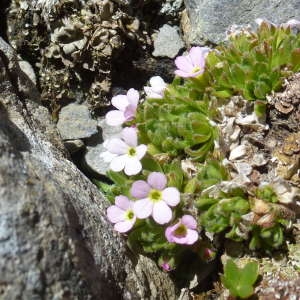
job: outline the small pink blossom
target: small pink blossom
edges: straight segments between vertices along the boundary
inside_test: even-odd
[[[150,88],[149,86],[145,86],[144,89],[147,96],[147,97],[151,98],[155,98],[159,99],[163,98],[164,92],[165,88],[166,90],[167,85],[164,81],[160,76],[153,76],[155,77],[151,77],[149,82],[150,84]]]
[[[199,236],[197,230],[197,223],[195,219],[190,215],[184,215],[177,223],[171,226],[167,227],[166,232],[165,230],[165,235],[168,241],[171,243],[183,244],[190,245],[194,244],[198,239]]]
[[[175,59],[175,64],[177,68],[175,72],[175,74],[181,77],[187,78],[190,77],[195,77],[202,74],[204,72],[205,64],[205,59],[210,49],[206,47],[192,47],[187,55],[183,56],[180,56]]]
[[[106,115],[106,123],[111,126],[117,126],[121,125],[125,122],[133,120],[136,114],[137,107],[139,99],[139,95],[138,91],[132,88],[128,90],[127,95],[118,95],[113,97],[111,102],[113,106],[117,108],[117,110],[113,110],[108,112]]]
[[[108,151],[104,152],[101,156],[107,161],[105,162],[110,162],[110,169],[115,172],[119,172],[124,169],[125,174],[129,176],[138,174],[142,169],[142,165],[140,161],[145,154],[147,150],[147,146],[143,144],[137,146],[137,132],[135,128],[131,127],[127,127],[122,130],[122,138],[113,138],[109,140],[105,141],[104,146]]]
[[[133,208],[136,215],[139,219],[144,219],[152,215],[153,219],[159,224],[163,224],[167,223],[171,220],[172,216],[172,211],[170,207],[176,206],[180,201],[180,194],[176,187],[166,187],[167,183],[167,178],[163,173],[157,172],[153,172],[148,175],[147,181],[139,180],[134,182],[130,191],[132,196],[140,200],[135,201]]]
[[[114,228],[117,231],[123,233],[128,231],[132,228],[136,221],[136,217],[134,213],[132,208],[134,202],[129,200],[126,196],[121,195],[116,197],[115,198],[115,205],[110,206],[107,210],[107,216],[110,222],[115,223]]]

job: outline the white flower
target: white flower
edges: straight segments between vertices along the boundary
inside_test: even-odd
[[[155,77],[151,77],[149,82],[150,84],[150,88],[149,86],[145,86],[144,88],[145,94],[146,92],[147,97],[152,98],[156,98],[160,99],[163,98],[164,92],[165,88],[166,90],[167,85],[164,81],[160,76],[153,76]]]
[[[115,172],[119,172],[124,169],[125,174],[129,176],[138,174],[142,169],[142,165],[140,161],[145,154],[147,150],[147,146],[143,144],[137,146],[137,133],[135,128],[127,127],[122,130],[122,139],[118,138],[113,138],[107,141],[105,141],[104,146],[108,151],[101,154],[101,156],[106,162],[110,162],[110,169]]]

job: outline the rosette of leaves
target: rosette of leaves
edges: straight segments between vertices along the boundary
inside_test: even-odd
[[[136,124],[139,130],[139,136],[142,143],[148,144],[153,154],[166,153],[171,157],[177,157],[188,156],[198,161],[204,161],[208,153],[212,151],[214,147],[214,141],[217,137],[217,131],[216,127],[210,124],[209,119],[210,112],[208,99],[203,99],[200,93],[194,90],[189,88],[187,84],[181,84],[181,79],[177,78],[168,86],[163,99],[148,99],[139,107],[136,119]]]
[[[292,32],[290,28],[276,27],[268,23],[263,22],[256,32],[245,32],[230,37],[228,43],[218,47],[207,56],[207,68],[211,76],[212,94],[222,98],[227,98],[233,95],[241,95],[248,100],[264,100],[271,91],[278,91],[282,86],[283,79],[295,72],[300,70],[300,35]]]
[[[242,191],[237,191],[227,195],[225,193],[218,198],[213,198],[205,195],[201,197],[197,200],[196,204],[200,211],[200,223],[204,228],[207,232],[215,233],[226,232],[225,237],[229,238],[236,241],[241,241],[246,238],[245,234],[240,230],[240,225],[242,221],[242,216],[248,213],[250,209],[249,201],[243,193]]]

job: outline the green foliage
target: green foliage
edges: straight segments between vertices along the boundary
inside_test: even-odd
[[[275,225],[271,227],[265,228],[255,225],[253,227],[251,231],[252,235],[249,245],[250,250],[261,249],[266,250],[264,251],[269,252],[273,249],[279,248],[283,243],[284,241],[283,226],[280,224],[275,224]]]
[[[197,176],[198,181],[199,181],[201,186],[201,190],[203,190],[224,180],[228,180],[229,179],[229,175],[226,169],[225,168],[219,161],[215,160],[208,160],[207,162],[200,167]]]
[[[203,211],[200,217],[200,223],[208,232],[217,233],[221,232],[225,230],[230,230],[225,236],[237,241],[241,241],[242,239],[240,235],[238,230],[238,226],[241,221],[241,216],[249,212],[250,207],[248,202],[245,198],[238,196],[227,198],[218,198],[202,197],[198,199],[196,204],[201,211]]]
[[[300,69],[300,36],[292,33],[290,28],[276,28],[263,22],[256,33],[252,32],[240,34],[231,37],[228,43],[218,47],[208,55],[207,62],[207,68],[211,76],[212,94],[218,97],[222,97],[227,98],[235,94],[241,95],[247,100],[265,99],[266,95],[281,88],[283,79]]]
[[[165,228],[151,220],[150,218],[145,221],[141,221],[139,225],[138,225],[129,233],[127,243],[130,249],[135,253],[143,252],[148,253],[158,253],[162,251],[171,250],[177,245],[167,242],[164,232],[165,232]]]
[[[179,84],[178,80],[174,80],[173,84],[170,85],[165,93],[164,99],[147,99],[139,108],[136,119],[139,130],[140,141],[146,144],[150,144],[150,149],[155,149],[155,153],[167,153],[172,157],[179,157],[183,155],[187,155],[198,161],[203,161],[209,152],[213,150],[214,146],[214,141],[217,136],[217,129],[209,123],[208,114],[209,102],[200,98],[194,98],[198,95],[194,93],[191,99],[190,90],[186,85]]]
[[[259,273],[259,266],[256,261],[248,262],[243,268],[239,268],[231,258],[226,263],[224,269],[224,273],[221,277],[222,282],[227,289],[229,289],[231,295],[235,297],[246,298],[250,297],[253,294],[254,290],[253,286],[257,280]]]
[[[271,186],[267,185],[268,186],[264,186],[258,189],[257,189],[256,193],[256,197],[265,201],[274,203],[278,202],[278,198],[277,195]]]

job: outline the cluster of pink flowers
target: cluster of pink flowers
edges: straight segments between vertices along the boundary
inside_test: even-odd
[[[137,219],[144,219],[152,216],[155,222],[161,225],[169,223],[172,218],[172,211],[170,207],[174,207],[178,205],[180,201],[180,193],[176,187],[167,187],[167,178],[163,173],[157,172],[153,172],[148,175],[147,181],[139,180],[134,182],[130,190],[131,196],[137,200],[133,201],[122,195],[115,197],[115,205],[110,206],[107,210],[108,219],[115,224],[114,229],[122,233],[129,231],[134,225]],[[198,239],[197,224],[195,219],[189,215],[185,215],[176,223],[166,228],[165,234],[166,238],[170,243],[174,243],[190,245],[195,243]]]
[[[163,173],[157,172],[152,172],[148,176],[146,181],[140,180],[133,182],[130,191],[132,199],[122,195],[115,197],[115,204],[111,206],[107,209],[107,216],[110,222],[114,223],[114,229],[119,232],[125,233],[132,229],[137,219],[144,219],[152,217],[155,222],[161,225],[169,224],[173,218],[172,208],[176,206],[180,203],[180,193],[176,187],[167,187],[167,178]],[[113,138],[104,142],[104,146],[107,151],[102,154],[103,159],[110,164],[110,169],[115,172],[119,172],[123,170],[126,175],[130,176],[138,174],[142,171],[142,165],[141,160],[145,155],[147,151],[147,146],[143,144],[138,145],[137,127],[126,127],[122,130],[120,138]],[[118,126],[130,121],[134,120],[139,102],[139,93],[134,89],[129,89],[126,95],[117,95],[112,98],[112,105],[117,109],[111,111],[106,114],[106,121],[109,126]],[[205,69],[205,60],[210,49],[205,47],[192,47],[187,55],[176,57],[175,64],[177,68],[175,74],[185,78],[196,77],[202,74]],[[165,233],[166,240],[171,243],[191,245],[195,243],[199,237],[197,230],[197,221],[190,215],[184,215],[171,225],[166,228]],[[144,87],[147,98],[163,99],[167,85],[162,78],[158,76],[153,76],[149,82],[149,86]],[[171,267],[167,263],[163,263],[163,268],[168,271]]]

